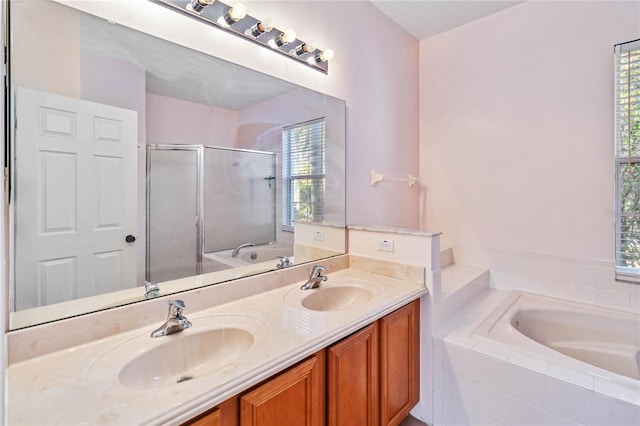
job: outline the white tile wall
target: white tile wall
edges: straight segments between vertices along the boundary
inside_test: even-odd
[[[501,290],[520,290],[553,297],[598,305],[616,309],[640,312],[640,285],[615,281],[615,271],[613,262],[513,251],[491,247],[474,246],[458,244],[453,247],[456,262],[465,265],[489,268],[491,272],[490,287]]]
[[[447,335],[446,341],[435,337],[434,348],[441,348],[441,367],[435,368],[434,407],[434,426],[486,425],[523,426],[581,425],[588,426],[640,426],[640,407],[610,397],[581,387],[580,382],[587,379],[574,370],[557,371],[553,374],[567,377],[569,381],[575,381],[577,385],[531,370],[531,363],[525,368],[500,358],[501,351],[496,349],[497,358],[450,342]],[[522,360],[518,361],[536,363],[541,360]],[[581,383],[590,387],[591,383]],[[615,388],[608,391],[615,393]]]

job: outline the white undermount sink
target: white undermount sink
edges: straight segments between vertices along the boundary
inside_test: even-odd
[[[117,380],[122,386],[133,389],[149,389],[168,386],[173,386],[217,372],[221,373],[234,368],[234,363],[250,351],[268,335],[268,330],[264,323],[254,318],[236,315],[222,315],[209,317],[192,319],[193,327],[174,334],[152,339],[147,331],[144,335],[139,335],[122,343],[99,358],[89,371],[89,379],[100,380],[103,371],[117,371]]]
[[[336,278],[329,276],[327,281],[317,288],[304,290],[297,288],[292,289],[285,295],[284,300],[287,305],[317,312],[329,312],[346,310],[356,308],[366,304],[370,302],[374,295],[381,291],[378,287],[360,279],[342,277]]]
[[[368,302],[372,296],[372,292],[365,288],[354,286],[335,286],[309,290],[313,292],[302,299],[301,303],[305,308],[316,311],[336,311],[358,306]]]

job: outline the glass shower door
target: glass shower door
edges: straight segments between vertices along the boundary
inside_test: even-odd
[[[147,249],[146,280],[154,283],[202,274],[202,226],[201,222],[202,198],[202,177],[203,147],[199,145],[147,145]]]

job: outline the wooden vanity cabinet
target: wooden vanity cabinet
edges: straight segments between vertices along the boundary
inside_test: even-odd
[[[236,396],[220,404],[214,408],[191,420],[184,424],[183,426],[238,426],[238,402],[239,398]]]
[[[327,365],[328,388],[327,397],[328,426],[360,425],[365,426],[396,426],[406,417],[419,400],[419,300],[416,300],[328,348],[327,353]]]
[[[378,358],[378,322],[370,325],[330,347],[327,351],[327,375],[328,379],[327,388],[327,404],[328,420],[327,424],[331,426],[346,425],[379,426],[378,401],[379,396],[378,392],[379,384],[378,373],[379,369]]]
[[[302,362],[271,379],[240,397],[240,426],[282,426],[286,425],[307,426],[321,426],[325,424],[325,351],[323,350]]]
[[[416,300],[338,342],[251,389],[185,424],[192,426],[320,426],[327,424],[331,426],[397,426],[409,413],[419,400],[419,300]]]
[[[397,425],[406,417],[419,400],[419,374],[420,370],[419,325],[420,310],[419,299],[384,317],[379,321],[380,341],[380,417],[382,426]]]

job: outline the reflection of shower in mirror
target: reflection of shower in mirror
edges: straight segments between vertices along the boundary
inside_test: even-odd
[[[156,283],[228,269],[232,267],[256,263],[257,251],[252,252],[255,258],[249,258],[244,263],[240,258],[231,260],[224,256],[225,251],[236,248],[249,240],[255,245],[270,245],[268,250],[261,250],[260,261],[269,261],[275,266],[279,256],[293,256],[293,248],[290,244],[278,243],[276,253],[276,226],[275,213],[276,191],[271,182],[275,173],[275,157],[274,153],[197,145],[157,145],[148,145],[147,166],[147,243],[146,280]]]

